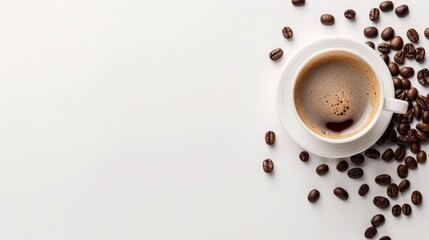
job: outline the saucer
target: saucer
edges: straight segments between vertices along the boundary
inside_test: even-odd
[[[379,73],[382,78],[391,79],[390,73],[385,63],[375,51],[369,47],[344,37],[337,37],[327,37],[310,42],[299,49],[289,58],[284,67],[278,83],[276,95],[276,106],[279,117],[282,124],[290,136],[299,146],[312,153],[323,157],[334,158],[340,158],[350,156],[364,151],[370,147],[381,137],[388,125],[393,114],[392,112],[382,111],[378,120],[370,131],[361,137],[351,142],[339,143],[333,143],[325,142],[315,137],[306,130],[300,123],[296,117],[292,108],[292,104],[287,102],[290,100],[286,94],[292,86],[292,80],[297,70],[310,56],[317,52],[332,48],[351,48],[358,51],[367,57],[379,59],[374,67],[378,69],[382,69]],[[393,84],[383,84],[385,98],[394,98],[394,89]]]

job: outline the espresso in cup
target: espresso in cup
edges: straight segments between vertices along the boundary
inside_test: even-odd
[[[298,75],[294,90],[294,101],[297,112],[302,122],[313,132],[320,136],[332,139],[342,139],[351,137],[357,134],[368,126],[372,121],[378,111],[380,100],[380,87],[376,75],[368,64],[358,57],[348,52],[335,51],[320,55],[308,62],[302,69]]]

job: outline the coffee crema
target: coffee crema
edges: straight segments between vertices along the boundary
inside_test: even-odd
[[[371,121],[374,117],[380,104],[380,87],[376,75],[368,64],[353,54],[339,51],[323,54],[308,62],[298,75],[294,91],[294,100],[296,109],[299,116],[305,125],[312,131],[321,136],[334,139],[339,139],[348,138],[355,135],[368,126]]]

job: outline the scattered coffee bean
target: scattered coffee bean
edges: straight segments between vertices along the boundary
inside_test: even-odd
[[[409,11],[409,9],[407,5],[402,5],[398,6],[395,10],[396,15],[399,17],[404,17],[408,15]]]
[[[405,54],[401,51],[397,52],[394,56],[394,60],[396,63],[401,65],[404,64],[405,60]]]
[[[384,224],[385,220],[385,219],[384,215],[380,214],[378,214],[374,216],[371,220],[371,222],[372,226],[377,227],[378,227]]]
[[[395,160],[400,161],[402,161],[404,158],[406,153],[406,149],[403,147],[398,147],[395,151],[394,156]]]
[[[275,61],[279,60],[282,56],[283,54],[283,50],[279,48],[275,48],[277,49],[272,50],[269,55],[269,58],[274,61]]]
[[[398,190],[399,192],[398,186],[394,183],[392,183],[387,186],[387,195],[391,198],[396,198],[398,195]]]
[[[414,69],[411,67],[402,67],[400,70],[400,74],[402,77],[409,78],[413,76],[414,76]]]
[[[267,159],[263,161],[263,170],[267,173],[271,173],[273,171],[274,167],[273,161],[271,159]]]
[[[307,198],[310,203],[314,203],[315,202],[319,199],[320,195],[320,192],[316,189],[314,189],[310,191]]]
[[[409,100],[414,101],[415,101],[418,95],[418,91],[415,87],[411,87],[407,92],[407,96]]]
[[[389,133],[388,138],[390,142],[395,142],[396,140],[397,134],[395,130],[393,130]]]
[[[381,11],[377,8],[372,8],[369,13],[369,18],[370,20],[375,22],[379,20],[380,12]]]
[[[377,149],[371,148],[367,149],[365,152],[365,156],[366,156],[373,159],[378,159],[380,157],[380,153]]]
[[[410,140],[410,141],[415,142],[419,141],[418,140],[416,133],[416,130],[414,129],[410,129],[409,131],[408,129],[407,136]]]
[[[333,15],[329,14],[323,14],[322,16],[321,14],[320,20],[323,25],[333,25],[335,23],[335,19]]]
[[[344,161],[340,161],[337,165],[337,167],[336,167],[339,172],[343,172],[347,170],[349,166],[347,162],[348,161],[342,160]]]
[[[375,44],[373,43],[374,42],[369,41],[365,42],[366,45],[373,49],[375,48]]]
[[[404,90],[400,89],[396,90],[395,91],[395,98],[398,99],[405,100],[407,96],[406,92]],[[403,113],[402,116],[403,118]]]
[[[429,137],[428,136],[425,132],[418,130],[416,134],[418,139],[419,139],[420,142],[425,142],[429,141]]]
[[[381,38],[386,41],[389,41],[394,37],[395,33],[394,29],[391,27],[386,27],[381,33]]]
[[[393,159],[394,155],[394,153],[392,149],[391,148],[387,148],[389,149],[386,149],[384,153],[382,155],[382,159],[385,161],[391,161]]]
[[[413,111],[416,119],[419,120],[422,118],[422,111],[421,107],[418,104],[414,105],[413,110]],[[416,101],[417,103],[417,98]]]
[[[402,89],[402,80],[400,78],[394,77],[392,79],[393,81],[395,90]]]
[[[402,49],[404,42],[403,44],[403,40],[402,37],[398,36],[395,36],[390,42],[390,46],[393,50],[397,50],[398,51]]]
[[[390,204],[390,202],[387,198],[380,196],[375,196],[373,200],[373,204],[377,207],[383,209],[388,208]]]
[[[417,31],[413,28],[410,28],[407,32],[407,34],[406,32],[408,38],[411,42],[415,43],[419,41],[419,35]]]
[[[319,165],[316,169],[316,173],[320,176],[326,175],[329,171],[329,169],[328,165],[324,164]]]
[[[381,174],[377,176],[376,175],[375,182],[380,185],[385,186],[389,185],[391,182],[391,177],[387,174]]]
[[[417,163],[417,162],[414,157],[410,156],[409,156],[405,158],[405,165],[410,169],[417,169],[418,164]]]
[[[417,162],[421,164],[426,162],[427,156],[426,152],[422,150],[421,151],[420,150],[418,154],[417,152],[416,160],[417,158]]]
[[[372,239],[377,233],[377,229],[375,227],[371,226],[372,227],[367,228],[364,233],[364,236],[368,239]]]
[[[365,159],[363,155],[361,154],[354,154],[356,155],[352,155],[350,158],[351,162],[357,165],[360,165],[364,163]]]
[[[397,217],[401,215],[401,206],[397,204],[393,206],[392,209],[392,215],[396,217]]]
[[[416,100],[417,105],[423,110],[428,110],[427,102],[427,98],[424,96],[423,95],[419,95]]]
[[[392,11],[394,7],[394,5],[392,1],[382,1],[384,2],[380,3],[379,7],[381,11],[385,12]]]
[[[420,142],[413,142],[410,144],[410,148],[411,152],[416,154],[420,151],[421,147],[421,146]]]
[[[411,89],[411,83],[409,79],[405,78],[401,79],[401,80],[403,87],[403,89],[408,90],[410,87]],[[412,104],[410,108],[410,109],[407,110],[411,110],[412,106]]]
[[[411,215],[412,211],[411,205],[410,205],[406,203],[402,205],[402,213],[406,216],[407,216]]]
[[[424,111],[422,117],[422,122],[425,123],[429,123],[429,111]]]
[[[405,165],[401,164],[397,167],[397,173],[400,178],[406,178],[408,175],[408,169]]]
[[[429,74],[429,70],[426,68],[423,69],[419,71],[418,71],[417,75],[418,81],[421,85],[426,85],[428,82]]]
[[[403,193],[404,192],[409,189],[410,185],[410,184],[409,180],[405,179],[403,180],[399,183],[398,188],[399,192]]]
[[[388,43],[381,43],[378,45],[378,49],[381,53],[385,53],[386,54],[390,52],[390,47]]]
[[[406,135],[409,129],[410,129],[410,125],[407,123],[400,123],[397,128],[397,132],[402,135]],[[403,140],[405,139],[401,139],[399,140]],[[405,145],[407,146],[410,144]]]
[[[363,170],[360,168],[353,168],[349,170],[348,171],[347,173],[349,177],[353,179],[357,179],[361,178],[364,174]]]
[[[392,76],[396,76],[398,75],[400,71],[398,66],[397,64],[393,62],[389,62],[388,64],[388,68]]]
[[[344,13],[345,18],[350,19],[354,19],[356,15],[356,12],[355,11],[351,9],[347,9]]]
[[[305,4],[305,0],[291,0],[292,4],[295,6],[303,6]]]
[[[405,57],[409,59],[413,59],[415,56],[415,48],[413,44],[409,43],[408,43],[404,45],[403,51],[405,55]]]
[[[388,54],[383,53],[383,54],[380,55],[380,56],[386,64],[388,64],[390,60],[390,58]]]
[[[421,205],[422,201],[422,194],[418,191],[413,191],[411,196],[411,200],[413,204],[417,206]]]
[[[416,124],[416,127],[417,129],[426,133],[429,133],[429,124],[425,123],[420,123]]]
[[[302,151],[299,155],[300,160],[303,162],[307,162],[309,160],[309,156],[308,152],[304,151]]]
[[[359,189],[358,192],[359,195],[363,197],[364,196],[369,192],[369,185],[367,184],[362,184]]]
[[[410,145],[411,143],[411,142],[408,137],[404,136],[398,136],[396,142],[397,145],[402,147],[406,147]]]
[[[376,27],[370,26],[372,27],[366,27],[364,30],[364,35],[368,38],[373,38],[377,37],[378,33],[378,29]]]
[[[291,39],[293,36],[293,32],[291,28],[287,26],[283,28],[282,31],[283,36],[287,39]]]
[[[336,196],[342,200],[347,200],[349,196],[347,191],[344,189],[340,187],[336,187],[338,188],[335,188],[333,192]]]
[[[268,131],[267,133],[266,131],[265,138],[265,142],[269,145],[273,145],[275,143],[276,137],[275,133],[272,131]]]
[[[425,49],[422,47],[418,47],[417,49],[416,47],[415,60],[420,63],[424,62],[425,58]]]
[[[424,32],[425,37],[428,39],[429,39],[429,28],[426,28]]]
[[[408,111],[404,116],[404,121],[407,123],[411,123],[413,121],[414,117],[414,112],[410,111]]]
[[[388,236],[384,236],[379,239],[381,240],[390,240],[392,239]]]

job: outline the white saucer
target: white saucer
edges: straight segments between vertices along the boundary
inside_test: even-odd
[[[299,145],[306,150],[317,155],[330,158],[338,158],[350,156],[354,154],[362,152],[370,147],[382,136],[392,117],[392,112],[382,111],[380,116],[373,129],[363,136],[351,142],[345,143],[331,143],[325,142],[311,135],[299,122],[296,118],[292,108],[292,104],[288,103],[289,99],[285,94],[278,94],[282,91],[287,92],[291,87],[292,83],[291,79],[293,79],[296,71],[305,60],[315,53],[326,49],[342,47],[347,48],[353,47],[354,49],[359,48],[358,50],[369,57],[378,59],[376,68],[383,69],[379,74],[384,78],[391,78],[390,73],[385,63],[375,51],[363,44],[357,44],[349,39],[341,37],[327,37],[309,43],[297,50],[288,60],[285,64],[282,75],[278,83],[276,97],[276,105],[279,117],[282,124],[288,133],[294,140]],[[393,84],[383,84],[386,99],[387,98],[394,98],[394,89]]]

